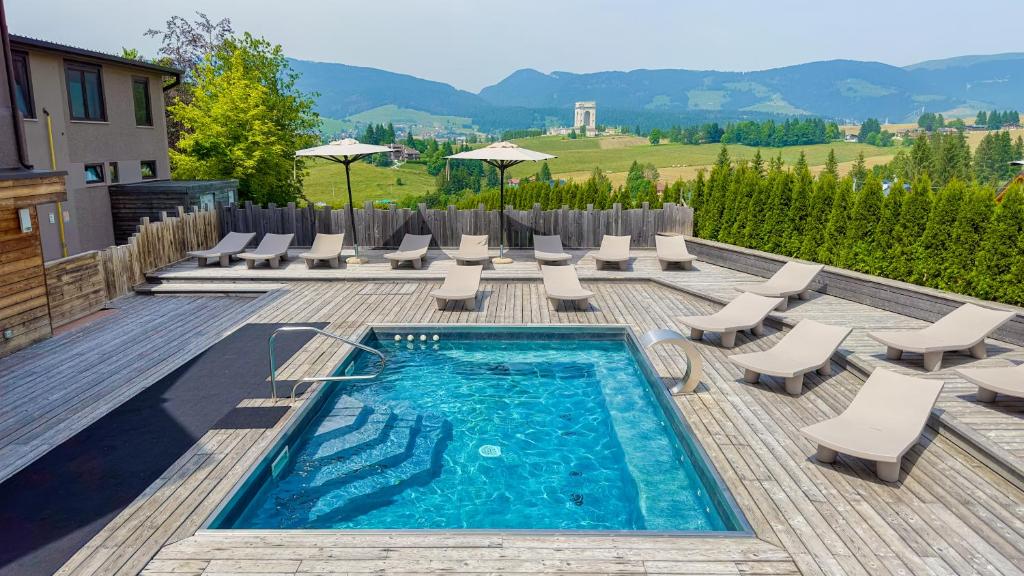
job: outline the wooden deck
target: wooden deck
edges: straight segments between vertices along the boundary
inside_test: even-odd
[[[367,535],[336,533],[281,535],[195,533],[249,465],[262,455],[275,430],[219,430],[210,432],[68,563],[60,574],[301,574],[412,573],[887,574],[1021,574],[1024,563],[1024,492],[945,436],[930,428],[905,461],[900,484],[878,483],[870,464],[841,456],[835,465],[820,465],[811,457],[815,447],[799,434],[799,428],[841,412],[860,388],[859,372],[836,367],[833,377],[810,376],[806,392],[798,398],[785,394],[781,381],[746,384],[713,339],[696,344],[707,362],[704,382],[695,394],[675,397],[679,406],[756,533],[756,538],[587,537],[492,534]],[[288,287],[253,299],[210,297],[131,297],[121,300],[122,312],[101,322],[130,325],[131,318],[157,313],[195,329],[204,323],[196,307],[215,306],[223,316],[220,328],[208,328],[209,340],[240,322],[329,322],[329,330],[352,335],[368,323],[626,323],[641,331],[657,327],[677,327],[673,317],[715,310],[718,305],[686,291],[729,300],[739,285],[757,278],[702,263],[693,272],[661,272],[651,257],[641,252],[629,272],[585,273],[596,295],[588,312],[550,306],[531,261],[498,272],[486,271],[479,311],[436,310],[429,296],[448,261],[436,258],[424,271],[391,271],[376,263],[356,271],[324,270],[323,275],[363,278],[352,282],[306,281],[299,267],[280,272],[202,269],[203,279],[192,265],[174,267],[159,276],[177,281],[287,281]],[[0,362],[0,382],[22,382],[12,373],[34,363],[71,374],[86,355],[121,359],[123,366],[109,369],[125,381],[119,388],[147,385],[122,373],[155,373],[175,361],[149,351],[144,342],[171,343],[174,337],[151,333],[97,354],[87,349],[91,332],[98,339],[104,332],[85,328],[72,333],[84,343],[73,355],[65,346],[42,351],[39,344]],[[781,320],[811,317],[855,326],[844,355],[865,365],[885,363],[880,345],[866,339],[866,329],[917,325],[921,322],[822,295],[792,307]],[[940,406],[1011,457],[1021,457],[1021,406],[1008,401],[992,408],[973,403],[973,393],[944,370],[936,375],[949,381]],[[285,376],[327,373],[346,350],[316,338],[284,366]],[[681,378],[684,361],[667,347],[649,354],[662,378]],[[754,341],[740,335],[735,353],[765,349],[777,341],[781,332],[773,329]],[[985,365],[1021,358],[1021,350],[995,342]],[[83,410],[95,417],[114,404],[115,393]],[[35,386],[52,393],[65,383],[36,377]],[[588,256],[582,257],[581,273],[593,268]],[[899,369],[920,373],[911,361]]]
[[[943,380],[945,386],[936,411],[943,425],[953,428],[967,441],[983,450],[990,459],[1006,469],[1024,489],[1024,399],[1001,396],[991,405],[975,401],[976,387],[963,380],[953,369],[964,366],[995,366],[1024,362],[1024,350],[1011,344],[989,340],[989,359],[979,361],[963,355],[946,354],[942,371],[931,374],[923,373],[920,355],[906,354],[904,360],[894,363],[884,358],[885,347],[867,336],[870,331],[924,327],[926,322],[843,299],[816,293],[810,301],[792,302],[788,311],[772,315],[790,326],[807,317],[823,322],[852,326],[854,331],[844,344],[840,354],[864,377],[879,365],[908,373]],[[382,257],[383,251],[370,251],[368,265],[333,270],[328,268],[307,269],[301,260],[294,259],[278,270],[263,268],[251,270],[239,263],[229,268],[207,267],[199,268],[191,261],[183,262],[152,275],[153,282],[165,282],[159,289],[190,288],[189,284],[217,285],[226,291],[227,282],[238,282],[240,290],[254,290],[261,282],[287,280],[355,280],[368,281],[441,279],[449,266],[454,265],[452,250],[431,251],[431,258],[421,271],[406,266],[394,271]],[[661,271],[652,250],[634,249],[628,271],[613,269],[595,270],[591,251],[571,251],[580,277],[586,279],[628,280],[649,279],[723,303],[738,295],[743,285],[763,281],[759,277],[698,261],[694,271]],[[529,251],[514,250],[510,252],[515,261],[512,265],[484,267],[483,279],[540,279],[540,273]]]

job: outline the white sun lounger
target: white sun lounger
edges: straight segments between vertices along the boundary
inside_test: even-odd
[[[403,238],[397,251],[392,253],[385,254],[384,257],[389,260],[392,268],[398,268],[402,262],[410,262],[415,269],[420,269],[428,251],[431,235],[420,235],[406,234]]]
[[[889,482],[898,482],[902,457],[917,441],[942,388],[944,382],[900,374],[881,368],[876,368],[844,412],[834,418],[803,428],[803,435],[818,444],[816,459],[824,463],[833,463],[838,452],[876,462],[876,472],[880,479]]]
[[[742,288],[746,292],[771,297],[779,297],[783,299],[777,310],[783,311],[787,309],[789,297],[796,296],[805,301],[809,296],[811,283],[824,266],[816,264],[809,264],[791,261],[787,263],[766,281],[753,286]]]
[[[230,232],[213,247],[207,250],[196,251],[188,252],[186,255],[197,258],[197,262],[200,267],[208,265],[210,260],[217,260],[220,266],[229,266],[231,257],[236,256],[245,250],[246,245],[250,242],[256,233]]]
[[[761,374],[777,377],[785,378],[785,388],[788,393],[794,395],[800,394],[803,388],[804,374],[816,370],[823,375],[831,374],[831,358],[840,345],[851,332],[851,328],[824,324],[808,319],[802,320],[773,347],[769,350],[729,356],[731,361],[745,369],[744,381],[756,384]]]
[[[331,268],[340,268],[341,254],[344,238],[344,234],[330,234],[318,233],[315,237],[310,251],[299,254],[299,257],[305,260],[307,268],[315,268],[317,261],[326,261]]]
[[[457,264],[462,264],[476,262],[485,262],[489,260],[488,245],[488,235],[469,235],[463,234],[460,239],[460,245],[458,250],[454,256]]]
[[[690,328],[692,341],[701,339],[706,331],[720,333],[722,347],[731,348],[735,345],[736,333],[741,330],[750,330],[755,335],[760,336],[763,332],[763,321],[772,310],[778,305],[780,298],[770,298],[748,293],[742,293],[718,311],[709,315],[680,317],[678,321]]]
[[[475,310],[475,303],[480,283],[481,274],[483,269],[483,265],[471,265],[461,266],[457,265],[449,268],[441,288],[432,292],[431,296],[435,298],[438,310],[443,310],[448,302],[454,300],[463,301],[465,309]]]
[[[616,236],[604,235],[602,241],[600,249],[594,256],[595,264],[595,268],[599,269],[605,264],[617,264],[621,270],[626,270],[628,265],[630,244],[631,236]]]
[[[985,358],[987,354],[985,342],[986,337],[1015,316],[1015,312],[985,308],[970,303],[966,303],[929,326],[919,330],[879,332],[874,332],[867,334],[873,339],[887,346],[886,357],[892,360],[899,360],[904,352],[922,353],[925,371],[935,371],[941,368],[943,353],[951,351],[966,351],[976,358]]]
[[[993,402],[999,393],[1024,399],[1024,363],[1016,366],[956,369],[956,371],[968,381],[978,386],[977,400],[981,402]]]
[[[565,266],[553,266],[543,265],[541,268],[545,291],[549,299],[557,306],[557,301],[572,301],[580,311],[588,308],[590,298],[595,295],[581,286],[575,267],[571,265]]]
[[[546,264],[557,264],[570,262],[572,258],[570,254],[564,252],[559,235],[534,235],[534,256],[539,266]]]
[[[257,247],[251,251],[239,254],[238,257],[245,260],[247,268],[254,268],[259,262],[266,261],[271,268],[278,268],[282,259],[287,259],[288,252],[288,248],[292,241],[294,236],[293,234],[278,234],[266,233]]]
[[[688,270],[692,269],[692,264],[696,259],[696,257],[688,253],[684,237],[680,235],[678,236],[667,236],[657,235],[655,237],[656,243],[657,257],[662,270],[667,270],[671,264],[679,264],[684,270]]]

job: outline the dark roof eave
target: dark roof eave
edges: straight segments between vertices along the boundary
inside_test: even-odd
[[[60,44],[44,40],[11,34],[9,36],[13,48],[33,48],[41,50],[60,53],[83,58],[88,58],[106,61],[126,66],[139,68],[175,77],[177,83],[183,73],[178,69],[104,53]]]

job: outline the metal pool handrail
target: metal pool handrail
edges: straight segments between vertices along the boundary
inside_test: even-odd
[[[380,365],[374,373],[362,375],[307,377],[295,381],[292,386],[291,398],[294,399],[297,386],[304,382],[346,381],[357,380],[369,380],[378,376],[384,369],[386,362],[386,356],[378,350],[336,334],[313,327],[307,326],[284,326],[276,329],[268,339],[270,368],[270,376],[272,388],[272,399],[277,400],[276,383],[276,367],[274,341],[279,332],[302,331],[311,332],[337,340],[367,352],[377,355],[380,359]]]

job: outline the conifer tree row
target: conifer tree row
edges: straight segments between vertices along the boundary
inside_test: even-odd
[[[695,232],[698,237],[817,262],[871,274],[1018,305],[1024,304],[1024,185],[1011,185],[1001,203],[994,202],[994,188],[974,182],[967,182],[942,171],[948,182],[935,190],[926,170],[912,182],[892,181],[884,191],[882,180],[872,171],[864,171],[862,182],[853,177],[856,167],[840,179],[832,162],[815,179],[802,159],[792,168],[783,167],[780,159],[772,159],[766,172],[761,175],[759,155],[751,162],[732,163],[724,147],[705,182],[703,177],[686,185],[695,213]]]

